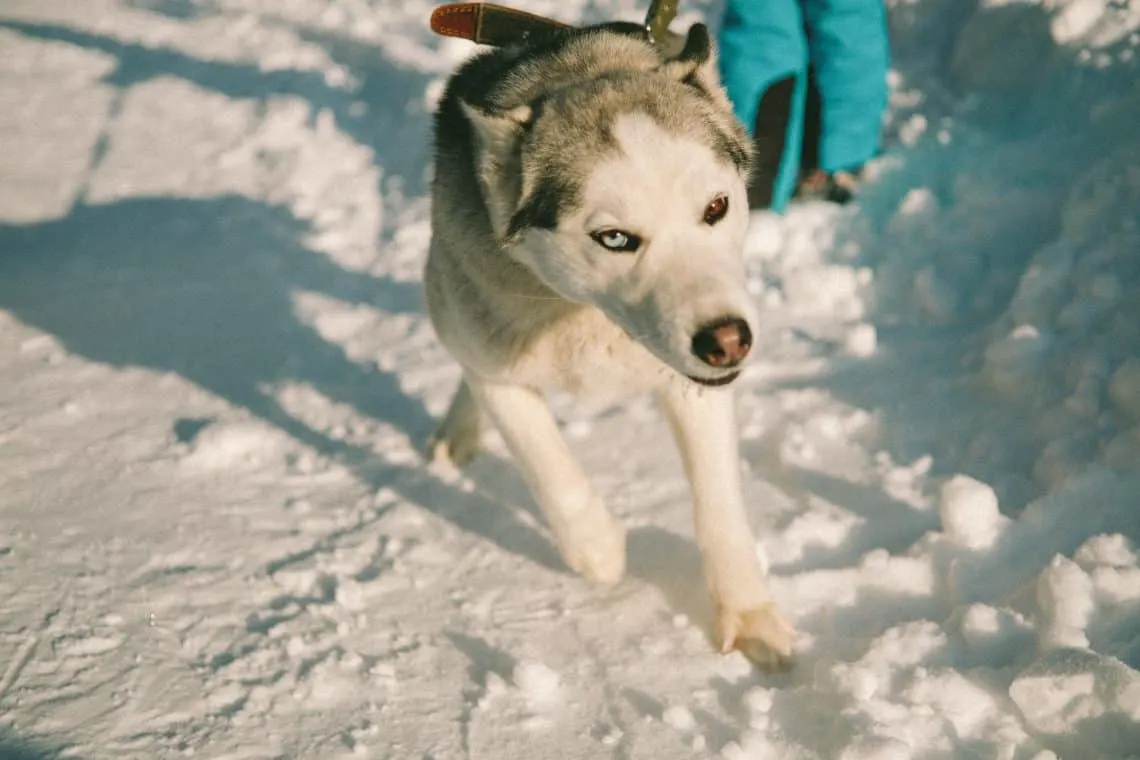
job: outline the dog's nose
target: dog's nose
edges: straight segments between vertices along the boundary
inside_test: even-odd
[[[692,340],[691,350],[694,355],[710,366],[721,368],[732,367],[740,363],[748,355],[752,341],[752,333],[746,321],[736,317],[730,317],[708,324],[697,331]]]

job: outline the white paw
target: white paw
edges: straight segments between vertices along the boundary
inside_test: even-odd
[[[599,502],[591,510],[589,514],[583,515],[561,530],[555,532],[561,554],[569,567],[590,581],[604,585],[615,585],[624,575],[626,562],[626,530]]]
[[[795,631],[774,603],[767,602],[745,610],[739,610],[719,607],[717,617],[717,641],[722,653],[738,650],[758,667],[768,671],[784,670],[790,667]]]

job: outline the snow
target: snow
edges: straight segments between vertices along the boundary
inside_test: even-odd
[[[799,205],[783,218],[755,213],[748,241],[749,288],[765,312],[756,334],[758,360],[738,382],[742,453],[753,523],[775,596],[801,633],[792,672],[768,676],[713,650],[686,483],[664,421],[648,402],[585,412],[558,401],[570,445],[629,532],[628,578],[604,591],[567,573],[498,437],[464,472],[432,472],[420,453],[459,376],[422,314],[418,282],[427,244],[429,115],[446,76],[473,48],[426,31],[432,3],[373,0],[8,0],[0,10],[0,649],[0,759],[79,758],[655,758],[862,760],[917,758],[1036,760],[1140,757],[1140,89],[1140,6],[1108,0],[891,0],[892,89],[887,151],[871,164],[858,205]],[[519,5],[573,22],[642,16],[645,3],[532,1]],[[692,0],[678,23],[717,17],[719,4]]]
[[[1006,523],[1000,513],[996,495],[991,487],[966,475],[955,475],[942,484],[939,509],[943,531],[950,540],[972,548],[990,548],[997,542]]]

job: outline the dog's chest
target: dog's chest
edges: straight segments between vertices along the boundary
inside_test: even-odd
[[[645,392],[663,386],[672,371],[596,309],[587,309],[552,326],[539,335],[517,361],[512,374],[521,382],[547,390],[561,391],[592,404],[613,403],[631,395]]]

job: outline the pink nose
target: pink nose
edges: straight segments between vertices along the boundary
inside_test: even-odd
[[[723,368],[736,366],[748,356],[752,342],[752,335],[749,326],[743,319],[733,317],[719,320],[703,327],[693,336],[691,348],[693,354],[707,364],[714,367]]]

